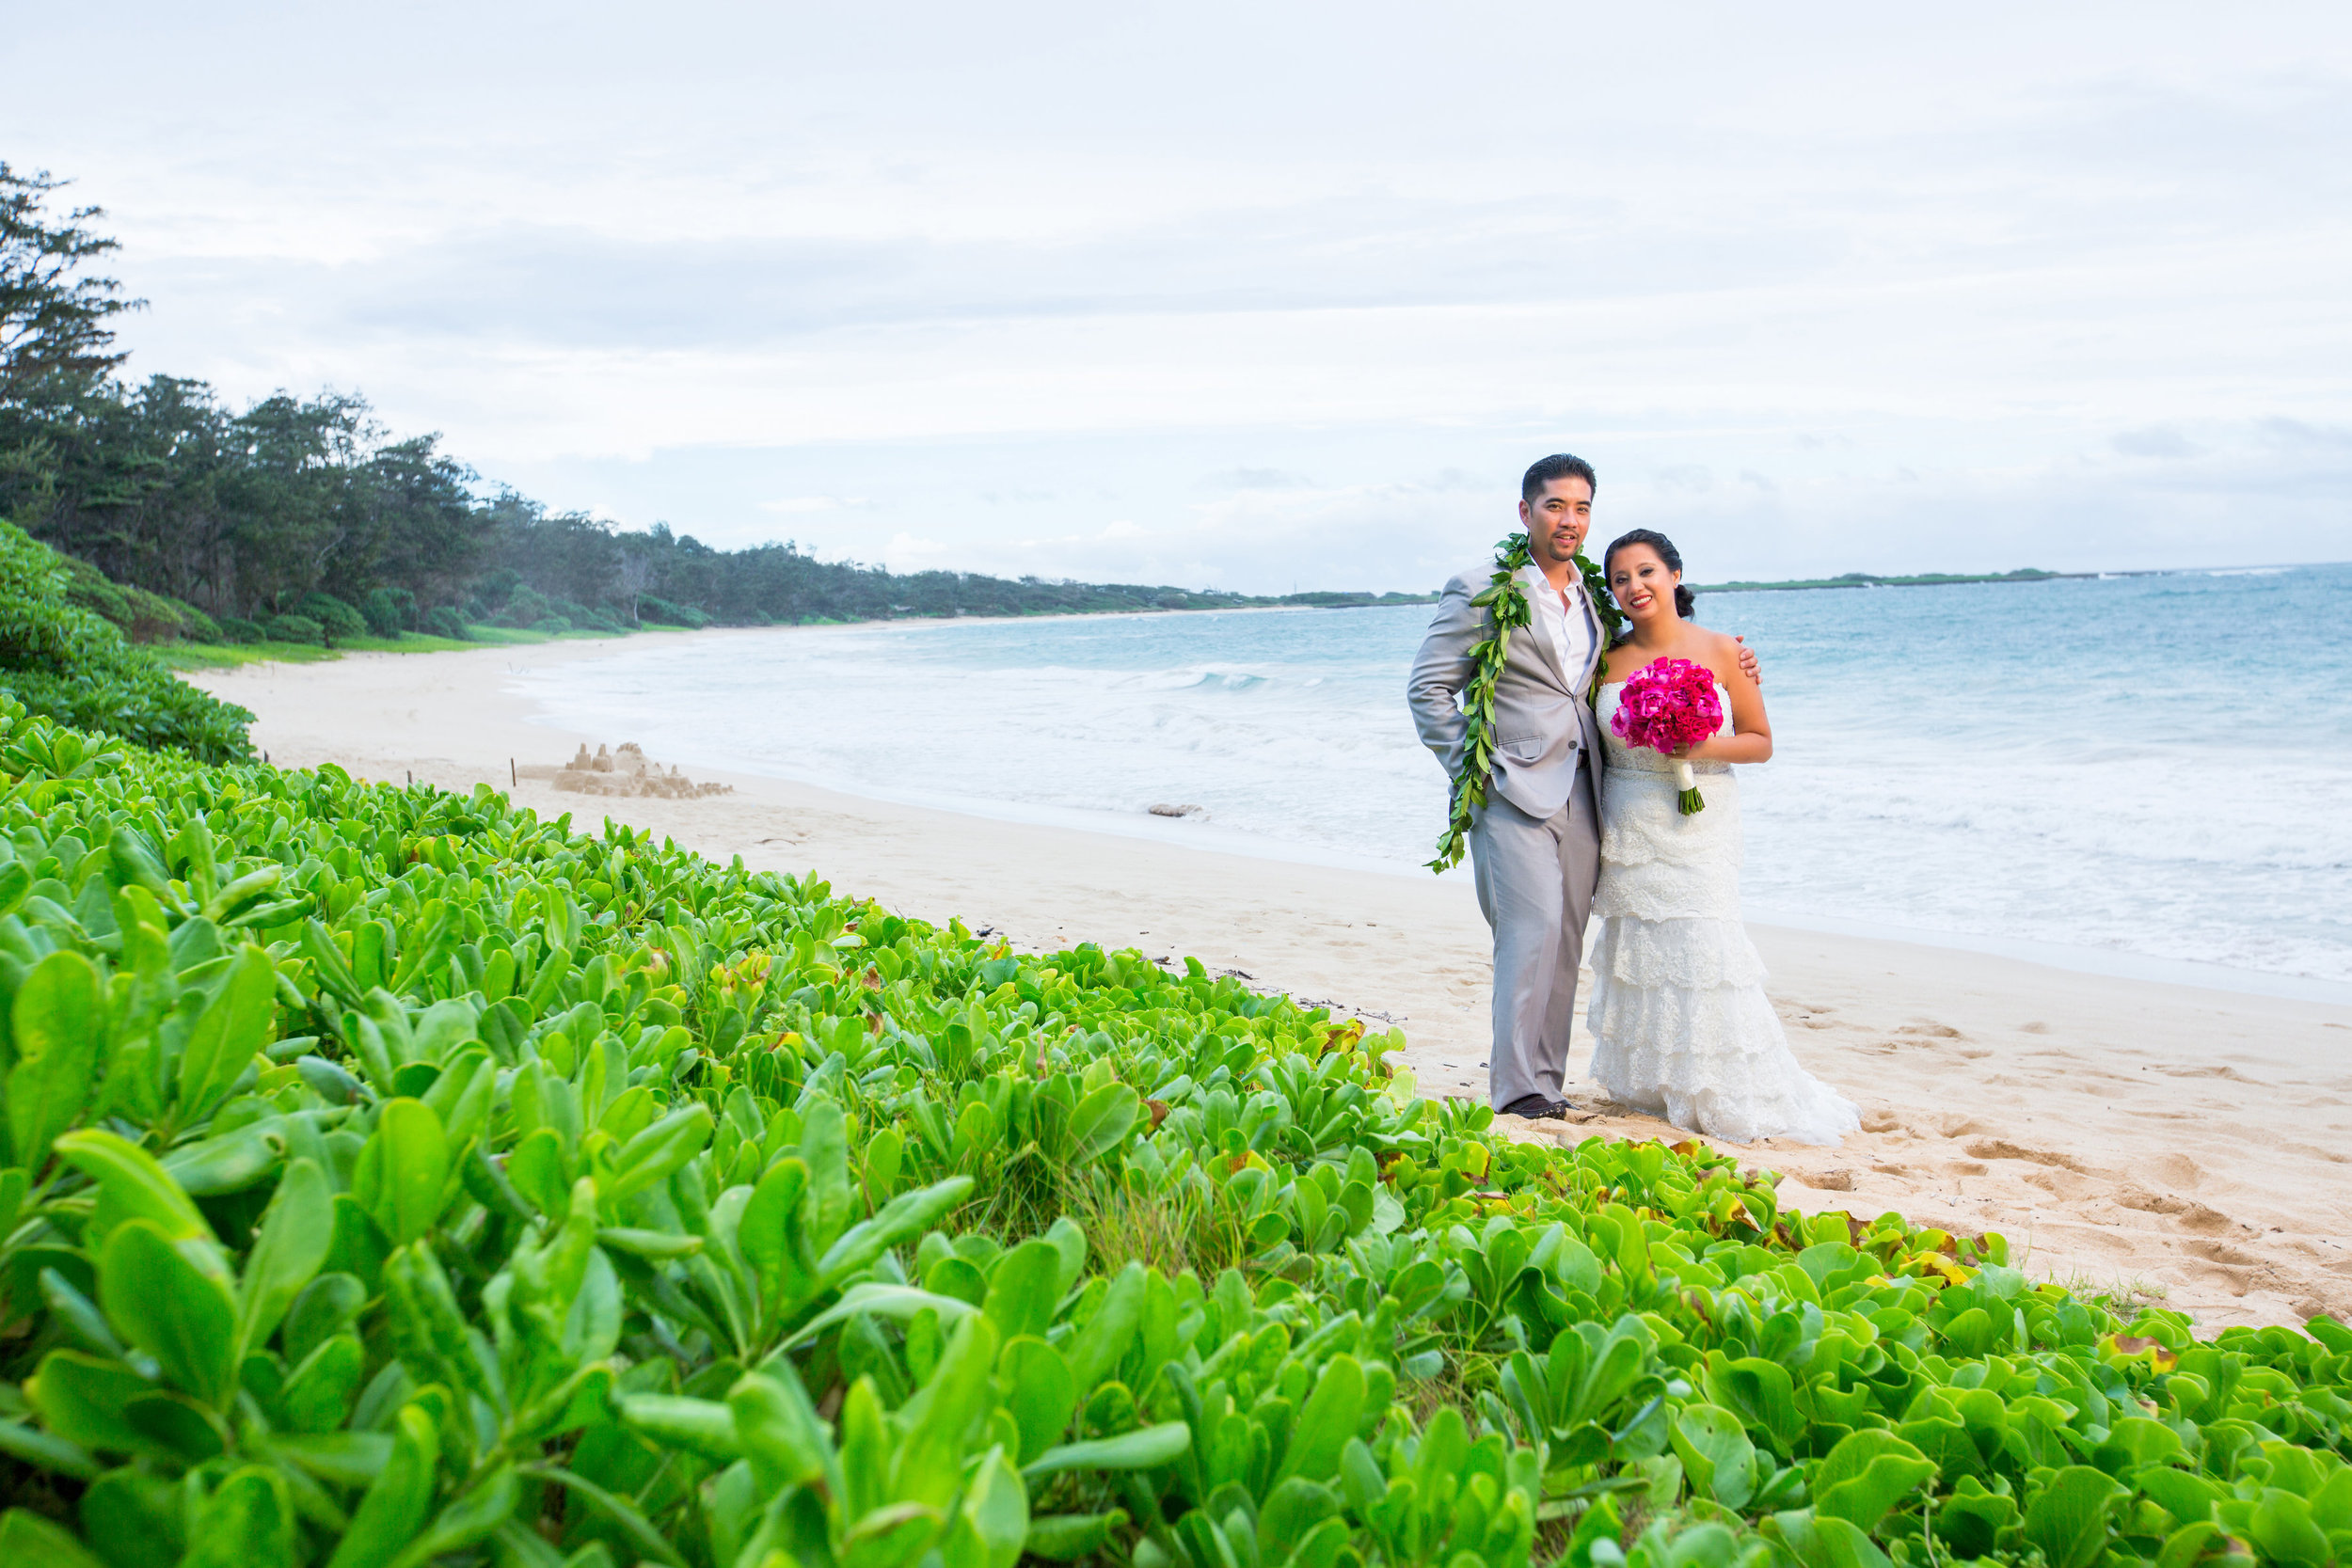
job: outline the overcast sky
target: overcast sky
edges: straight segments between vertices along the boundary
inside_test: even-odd
[[[125,245],[115,270],[152,306],[126,328],[132,372],[206,376],[238,403],[277,389],[362,391],[397,432],[437,431],[488,481],[639,528],[659,519],[721,546],[781,537],[868,562],[1238,587],[1421,589],[1478,557],[1510,523],[1518,472],[1544,451],[1577,451],[1600,469],[1599,532],[1652,525],[1677,536],[1695,579],[1858,570],[2102,568],[2352,559],[2352,9],[2339,5],[1979,5],[1921,17],[1873,6],[1126,5],[71,7],[8,1],[0,157],[74,177]]]

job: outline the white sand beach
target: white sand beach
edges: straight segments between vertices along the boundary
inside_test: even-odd
[[[2003,1233],[2028,1272],[2092,1291],[2129,1291],[2195,1315],[2202,1327],[2294,1322],[2321,1311],[2352,1318],[2352,1007],[2093,975],[1947,948],[1755,926],[1775,1001],[1801,1058],[1864,1108],[1866,1131],[1833,1149],[1761,1145],[1740,1150],[1746,1164],[1784,1172],[1798,1205]],[[605,816],[652,829],[713,857],[823,877],[911,915],[996,929],[1022,946],[1136,946],[1152,958],[1192,956],[1259,986],[1399,1024],[1426,1093],[1484,1096],[1488,938],[1467,880],[1339,869],[1199,849],[1163,840],[1014,824],[867,800],[779,780],[691,768],[736,793],[698,799],[596,799],[523,778],[516,800],[590,827]],[[253,737],[281,766],[335,763],[360,777],[508,788],[510,758],[543,765],[633,737],[535,725],[512,678],[516,668],[604,657],[624,644],[585,641],[422,656],[363,654],[315,666],[263,664],[188,677],[259,715]],[[1519,1124],[1526,1136],[1658,1136],[1664,1124],[1603,1109],[1574,1124]],[[702,632],[696,638],[777,636],[787,632]]]

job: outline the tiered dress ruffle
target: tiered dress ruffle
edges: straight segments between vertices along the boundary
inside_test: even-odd
[[[1770,1138],[1830,1145],[1860,1126],[1857,1108],[1801,1069],[1763,988],[1765,968],[1740,918],[1738,883],[1742,844],[1736,780],[1721,763],[1693,763],[1707,807],[1689,816],[1679,815],[1674,761],[1645,749],[1630,749],[1607,729],[1621,687],[1604,687],[1600,712],[1609,767],[1602,793],[1602,868],[1592,913],[1601,924],[1590,958],[1595,982],[1587,1021],[1596,1043],[1589,1075],[1616,1101],[1706,1135],[1741,1143]]]

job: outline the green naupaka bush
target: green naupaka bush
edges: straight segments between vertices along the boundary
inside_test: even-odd
[[[1168,1564],[1775,1563],[1866,1568],[1974,1557],[2061,1568],[2251,1558],[2320,1566],[2352,1548],[2352,1472],[2343,1465],[2352,1336],[2328,1321],[2195,1343],[2174,1313],[2125,1322],[2010,1270],[2002,1243],[1783,1207],[1772,1186],[1700,1146],[1519,1147],[1492,1138],[1484,1108],[1423,1101],[1387,1059],[1400,1042],[1223,980],[1089,947],[1034,958],[833,895],[823,883],[718,866],[615,826],[591,840],[504,802],[141,753],[0,709],[9,792],[0,810],[0,1480],[4,1560],[72,1568],[668,1564],[675,1568],[1001,1568],[1022,1559]]]

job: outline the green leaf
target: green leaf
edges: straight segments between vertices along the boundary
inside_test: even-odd
[[[100,1466],[86,1449],[63,1437],[11,1420],[0,1420],[0,1452],[34,1466],[85,1481],[93,1480],[101,1473]]]
[[[175,1243],[152,1222],[137,1218],[117,1227],[106,1239],[100,1274],[100,1302],[115,1330],[128,1342],[154,1356],[168,1380],[182,1390],[218,1409],[234,1389],[237,1360],[235,1303],[208,1243]]]
[[[1029,1508],[1025,1483],[998,1446],[985,1455],[964,1489],[959,1511],[985,1545],[987,1568],[1011,1568],[1021,1556],[1029,1532]]]
[[[938,1510],[917,1503],[910,1502],[885,1505],[858,1517],[848,1531],[841,1559],[842,1568],[911,1568],[939,1536],[943,1521]]]
[[[958,1176],[895,1197],[876,1216],[849,1229],[818,1259],[817,1273],[823,1286],[831,1287],[871,1265],[882,1252],[920,1234],[963,1203],[974,1184],[970,1177]]]
[[[1133,1341],[1141,1319],[1146,1291],[1146,1272],[1140,1262],[1130,1262],[1113,1278],[1094,1314],[1064,1350],[1074,1386],[1082,1391],[1090,1390],[1108,1379]]]
[[[738,1443],[750,1462],[762,1493],[771,1494],[830,1477],[834,1467],[834,1448],[787,1358],[777,1357],[771,1371],[747,1373],[729,1390],[727,1403],[734,1419]],[[837,1494],[841,1489],[836,1476],[828,1489]]]
[[[1840,1441],[1808,1479],[1818,1517],[1843,1519],[1867,1533],[1874,1528],[1895,1504],[1937,1473],[1936,1466],[1911,1445],[1884,1431],[1867,1430],[1851,1433]]]
[[[2149,1467],[2131,1478],[2135,1487],[2183,1524],[2210,1519],[2214,1504],[2227,1498],[2231,1493],[2212,1480],[2181,1470],[2159,1465]]]
[[[611,1183],[599,1185],[601,1195],[617,1202],[665,1181],[704,1148],[711,1134],[714,1123],[708,1111],[697,1102],[662,1117],[630,1138],[615,1155]]]
[[[926,1309],[937,1312],[944,1327],[979,1311],[972,1305],[953,1297],[939,1295],[910,1286],[895,1286],[867,1282],[851,1287],[835,1306],[806,1323],[787,1343],[794,1347],[818,1336],[824,1329],[864,1313],[905,1323]]]
[[[2094,1456],[2097,1465],[2111,1474],[2170,1462],[2182,1454],[2184,1449],[2178,1433],[2161,1422],[2142,1417],[2122,1417],[2111,1423],[2106,1441],[2101,1444]]]
[[[1744,1357],[1718,1367],[1710,1361],[1704,1381],[1710,1402],[1736,1412],[1749,1428],[1763,1428],[1786,1453],[1804,1436],[1809,1424],[1795,1402],[1793,1383],[1786,1367],[1760,1357]]]
[[[1262,1540],[1298,1544],[1326,1520],[1341,1513],[1343,1505],[1340,1496],[1328,1485],[1295,1475],[1274,1486],[1259,1509],[1258,1528]]]
[[[370,1488],[393,1462],[403,1439],[374,1432],[330,1432],[318,1433],[273,1433],[266,1441],[270,1452],[287,1459],[302,1470],[341,1488]],[[394,1426],[400,1425],[399,1414],[394,1412]]]
[[[126,1465],[98,1477],[84,1492],[77,1510],[84,1541],[113,1568],[145,1568],[156,1561],[176,1562],[186,1544],[186,1514],[180,1487],[161,1477]]]
[[[1776,1534],[1804,1568],[1893,1568],[1890,1560],[1861,1529],[1843,1518],[1818,1515],[1811,1509],[1774,1514],[1770,1522],[1770,1533]]]
[[[1007,1340],[1021,1336],[1043,1336],[1052,1323],[1060,1299],[1061,1253],[1052,1241],[1034,1237],[999,1258],[990,1276],[982,1308]]]
[[[52,953],[35,965],[17,991],[11,1013],[18,1063],[8,1076],[8,1115],[15,1159],[30,1171],[41,1169],[54,1141],[70,1128],[87,1103],[100,1052],[104,1012],[98,974],[87,959],[70,950]]]
[[[394,1348],[419,1384],[443,1383],[480,1396],[494,1410],[504,1410],[503,1390],[496,1385],[494,1366],[476,1351],[482,1336],[463,1316],[446,1273],[431,1244],[418,1241],[398,1249],[388,1259],[384,1271],[385,1313]],[[584,1288],[570,1307],[567,1327],[589,1293]],[[573,1354],[566,1345],[566,1359],[576,1363],[596,1357]]]
[[[178,1097],[181,1117],[189,1121],[199,1117],[228,1091],[267,1041],[277,1006],[277,973],[267,951],[248,944],[234,958],[225,983],[190,1030],[178,1068]]]
[[[730,1404],[707,1400],[661,1395],[631,1394],[621,1396],[616,1402],[622,1423],[664,1448],[687,1449],[723,1465],[743,1456],[735,1413]]]
[[[1694,1489],[1735,1512],[1743,1508],[1755,1492],[1756,1452],[1738,1416],[1720,1407],[1706,1404],[1686,1405],[1673,1417],[1672,1443]]]
[[[562,1220],[566,1211],[570,1186],[564,1173],[564,1138],[554,1128],[542,1126],[529,1132],[507,1156],[506,1173],[517,1191],[550,1220]]]
[[[930,1378],[896,1414],[896,1425],[905,1434],[892,1461],[891,1495],[894,1501],[914,1501],[942,1510],[953,1502],[960,1482],[967,1432],[974,1428],[991,1403],[990,1372],[998,1354],[996,1330],[984,1315],[973,1312],[957,1323]]]
[[[2128,1496],[2127,1490],[2103,1472],[2090,1466],[2074,1465],[2060,1469],[2049,1483],[2028,1499],[2025,1520],[2026,1540],[2042,1552],[2051,1568],[2089,1568],[2106,1548],[2109,1534],[2108,1518],[2114,1507]]]
[[[327,1568],[384,1568],[416,1537],[427,1517],[434,1493],[438,1449],[437,1423],[421,1406],[410,1403],[397,1414],[392,1452],[373,1481],[328,1562]]]
[[[107,1568],[67,1530],[49,1520],[22,1508],[12,1508],[0,1517],[0,1560],[12,1568]]]
[[[1031,1518],[1024,1548],[1029,1555],[1050,1560],[1070,1561],[1097,1556],[1122,1529],[1130,1516],[1121,1509],[1101,1513],[1050,1515]]]
[[[329,1433],[342,1426],[365,1370],[365,1347],[355,1334],[338,1333],[319,1342],[291,1372],[278,1401],[288,1427],[297,1433]]]
[[[197,1196],[240,1192],[262,1182],[278,1166],[289,1148],[288,1117],[276,1117],[244,1124],[225,1133],[176,1148],[163,1157],[161,1167],[183,1191]]]
[[[1361,1366],[1352,1355],[1337,1354],[1327,1363],[1292,1428],[1289,1446],[1276,1478],[1278,1481],[1295,1477],[1320,1482],[1336,1477],[1342,1449],[1356,1433],[1363,1413],[1366,1386]]]
[[[1148,1469],[1173,1463],[1192,1448],[1191,1429],[1184,1421],[1171,1421],[1131,1432],[1115,1437],[1061,1445],[1050,1449],[1021,1468],[1025,1479],[1032,1481],[1061,1472],[1078,1470],[1120,1471]]]
[[[427,1529],[394,1559],[392,1568],[415,1568],[437,1557],[457,1553],[487,1537],[512,1517],[524,1494],[516,1469],[511,1464],[499,1466],[441,1510]]]
[[[2352,1530],[2352,1465],[2335,1471],[2309,1499],[2314,1523],[2329,1532]]]
[[[851,1188],[848,1166],[846,1120],[838,1104],[821,1097],[806,1107],[799,1155],[808,1173],[803,1225],[813,1252],[830,1249],[850,1221]]]
[[[998,1372],[1004,1407],[1012,1416],[1020,1437],[1020,1462],[1028,1464],[1052,1448],[1066,1431],[1077,1406],[1077,1387],[1060,1353],[1041,1338],[1025,1337],[1009,1338],[1000,1352]]]
[[[24,1396],[49,1433],[81,1448],[110,1453],[150,1455],[163,1452],[161,1447],[131,1424],[123,1413],[128,1402],[150,1390],[153,1386],[119,1361],[93,1356],[78,1351],[53,1351],[43,1357],[33,1378],[24,1385]]]
[[[1082,1273],[1088,1253],[1088,1245],[1083,1228],[1066,1214],[1054,1221],[1042,1237],[1055,1246],[1062,1260],[1057,1286],[1059,1293],[1066,1295],[1073,1288]]]
[[[298,1293],[307,1286],[324,1262],[334,1235],[333,1194],[318,1166],[309,1159],[297,1159],[288,1165],[245,1263],[238,1291],[238,1357],[266,1343]]]
[[[814,1255],[803,1229],[809,1169],[798,1157],[785,1157],[772,1164],[760,1178],[738,1223],[738,1245],[759,1288],[765,1310],[772,1314],[815,1293]]]
[[[1070,1164],[1079,1167],[1092,1162],[1119,1146],[1142,1113],[1139,1097],[1130,1085],[1115,1082],[1104,1085],[1083,1098],[1070,1113],[1067,1128]]]
[[[218,1412],[189,1394],[168,1389],[151,1389],[123,1402],[123,1414],[128,1422],[170,1453],[183,1465],[203,1465],[226,1455],[232,1440]]]
[[[2216,1549],[2228,1536],[2221,1526],[2210,1520],[2202,1520],[2181,1527],[2167,1537],[2154,1561],[2157,1568],[2194,1568],[2201,1562],[2217,1563],[2251,1560],[2245,1557],[2227,1558]]]
[[[2334,1558],[2328,1535],[2312,1519],[2309,1503],[2303,1498],[2273,1485],[2265,1488],[2250,1517],[2249,1530],[2254,1543],[2266,1560],[2312,1568],[2321,1568]]]
[[[285,1481],[275,1468],[246,1465],[224,1478],[195,1519],[181,1568],[292,1568],[294,1551],[294,1519]]]
[[[421,1237],[437,1219],[450,1169],[450,1151],[438,1116],[418,1099],[395,1098],[382,1105],[375,1132],[361,1150],[353,1183],[354,1196],[396,1246]]]

